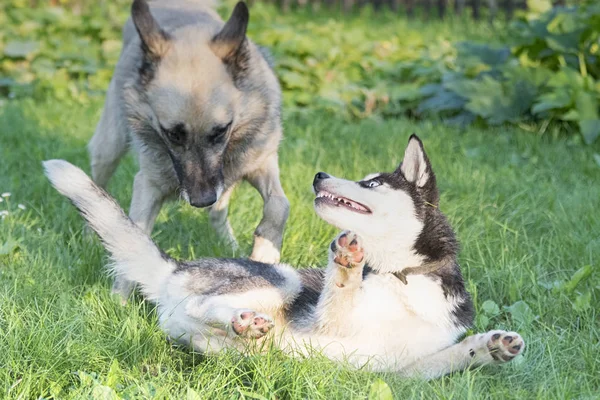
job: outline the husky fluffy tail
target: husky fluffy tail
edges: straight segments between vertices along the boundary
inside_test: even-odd
[[[176,266],[174,262],[161,252],[149,236],[133,223],[112,197],[94,183],[82,170],[63,160],[48,160],[43,163],[46,175],[54,187],[63,195],[70,199],[87,221],[90,226],[99,236],[110,253],[113,262],[110,267],[113,272],[139,284],[145,296],[149,299],[158,299],[162,285],[174,270]]]

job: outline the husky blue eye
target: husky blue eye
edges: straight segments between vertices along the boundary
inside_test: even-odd
[[[370,180],[367,185],[369,188],[373,188],[381,185],[381,182],[380,182],[376,180]]]

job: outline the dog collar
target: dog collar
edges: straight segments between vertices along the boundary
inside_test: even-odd
[[[386,274],[390,274],[394,276],[400,280],[404,285],[408,284],[406,276],[404,272],[405,270],[399,271],[401,272],[385,273]],[[381,274],[380,272],[376,271],[372,268],[367,265],[366,264],[363,270],[363,280],[369,273],[376,274]]]
[[[434,272],[438,270],[443,267],[444,263],[434,262],[430,263],[425,263],[424,265],[417,267],[407,267],[400,271],[396,272],[387,272],[394,276],[401,281],[404,285],[408,285],[407,275],[422,275]],[[363,272],[363,279],[369,273],[380,274],[379,272],[366,265],[365,266]]]

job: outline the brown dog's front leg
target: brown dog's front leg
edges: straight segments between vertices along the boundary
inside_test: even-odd
[[[253,260],[268,263],[275,263],[279,262],[284,230],[289,213],[289,202],[286,197],[280,183],[279,174],[278,159],[276,153],[265,163],[264,167],[247,177],[248,182],[258,190],[264,200],[263,216],[254,234],[254,244],[252,253],[250,257]]]

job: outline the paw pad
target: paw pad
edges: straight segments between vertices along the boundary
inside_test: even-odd
[[[341,235],[335,240],[332,243],[331,247],[334,257],[334,262],[344,267],[351,268],[356,267],[364,261],[364,252],[360,238],[352,232],[346,232]]]
[[[499,362],[506,362],[511,360],[515,357],[523,352],[525,345],[523,340],[519,334],[512,332],[497,332],[492,334],[487,344],[489,352],[493,359]]]
[[[233,330],[238,336],[242,337],[258,339],[270,331],[270,329],[274,327],[274,323],[270,317],[264,314],[257,313],[251,310],[238,310],[231,321],[231,326]]]

